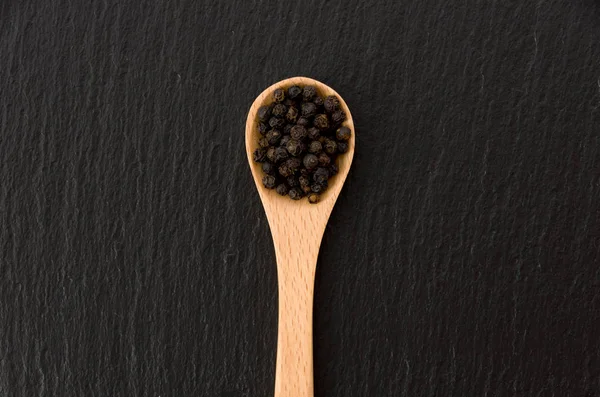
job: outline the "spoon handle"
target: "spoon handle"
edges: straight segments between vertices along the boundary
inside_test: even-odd
[[[279,303],[277,354],[276,366],[275,397],[313,397],[313,304],[315,269],[321,237],[314,235],[291,244],[292,239],[288,238],[275,241],[275,248],[277,260]]]

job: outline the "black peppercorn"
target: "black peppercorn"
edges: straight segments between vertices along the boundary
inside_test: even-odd
[[[284,147],[278,147],[274,149],[274,153],[273,160],[275,163],[279,163],[289,158],[289,155],[287,151]]]
[[[267,159],[272,162],[275,162],[275,155],[276,151],[275,147],[269,147],[267,150],[266,155]]]
[[[308,151],[313,154],[319,154],[322,150],[322,145],[320,142],[316,141],[312,141],[309,145]]]
[[[263,122],[268,120],[271,114],[271,107],[269,106],[262,106],[258,109],[257,113],[258,119]]]
[[[309,101],[317,94],[316,87],[312,86],[305,86],[303,90],[303,100],[305,101]]]
[[[297,172],[300,168],[302,164],[302,162],[297,158],[293,158],[293,157],[286,160],[286,163],[293,173]]]
[[[288,186],[291,187],[298,187],[299,185],[299,183],[298,178],[297,178],[294,176],[289,176],[286,180]]]
[[[320,183],[314,183],[311,187],[311,191],[315,193],[320,193],[324,191],[323,185]]]
[[[280,140],[282,135],[281,134],[278,130],[275,129],[269,130],[265,136],[267,139],[269,144],[272,145],[276,145],[278,144]]]
[[[302,88],[298,86],[292,86],[288,88],[288,97],[292,99],[296,99],[302,92]]]
[[[280,103],[279,103],[275,105],[274,104],[273,108],[271,112],[273,116],[281,117],[285,115],[287,112],[287,108],[284,104]]]
[[[336,125],[340,124],[346,119],[346,115],[345,114],[342,110],[338,110],[331,115],[332,122]]]
[[[272,163],[268,162],[264,162],[263,164],[262,162],[262,169],[264,173],[270,175],[275,173],[276,169],[274,165]]]
[[[293,188],[289,190],[289,197],[294,200],[300,200],[302,197],[302,191],[298,188]]]
[[[278,168],[278,173],[285,178],[289,177],[289,176],[293,175],[293,170],[288,166],[287,161],[284,161]]]
[[[338,172],[339,171],[337,166],[334,162],[334,164],[331,164],[330,168],[329,166],[329,173],[330,177],[336,175]]]
[[[350,139],[351,135],[351,131],[348,127],[344,126],[343,126],[336,130],[336,136],[337,140],[342,141],[346,141]]]
[[[297,156],[301,155],[304,151],[304,146],[302,142],[292,139],[288,142],[288,143],[286,147],[288,152],[293,156]]]
[[[325,167],[328,166],[331,162],[331,158],[325,153],[323,152],[318,155],[319,163],[319,164],[321,167]]]
[[[320,137],[320,133],[319,129],[315,127],[312,127],[308,129],[308,137],[312,140],[316,140]]]
[[[310,193],[309,195],[308,193],[308,199],[309,203],[314,204],[318,202],[319,198],[318,194],[314,193]]]
[[[287,121],[291,123],[295,123],[297,120],[299,114],[298,109],[294,106],[290,106],[287,112],[285,117]]]
[[[308,186],[310,186],[310,180],[308,176],[300,176],[299,179],[299,183],[301,188]]]
[[[324,107],[326,112],[328,113],[332,113],[338,110],[339,108],[339,100],[334,96],[329,96],[325,98],[324,103]]]
[[[322,97],[318,96],[317,96],[313,99],[313,103],[319,108],[323,107],[324,105],[324,99]]]
[[[275,89],[273,93],[273,98],[275,102],[283,102],[285,98],[285,92],[283,89],[279,88],[277,89]]]
[[[296,123],[298,125],[304,126],[304,127],[308,126],[310,122],[307,118],[303,117],[299,117]]]
[[[263,184],[266,188],[271,189],[275,188],[276,183],[276,179],[274,176],[270,175],[265,175],[262,179]]]
[[[329,121],[326,115],[324,114],[320,114],[315,116],[313,123],[317,128],[321,130],[325,130],[329,128]]]
[[[313,180],[317,183],[321,183],[321,184],[326,181],[329,176],[329,172],[326,168],[320,167],[321,168],[317,168],[313,175]]]
[[[256,162],[260,162],[264,161],[267,151],[265,148],[257,148],[253,153],[253,160]]]
[[[267,132],[268,128],[267,124],[263,123],[264,122],[259,122],[258,125],[258,132],[263,135]]]
[[[286,124],[283,129],[284,136],[285,135],[289,135],[292,127],[295,125],[291,124]]]
[[[331,155],[335,154],[337,150],[337,146],[336,142],[330,139],[329,139],[327,140],[326,140],[323,146],[324,151],[328,154]]]
[[[283,118],[275,117],[271,117],[269,120],[269,124],[271,128],[281,129],[282,128],[285,126],[285,121]]]
[[[281,139],[279,145],[283,147],[286,147],[288,143],[291,138],[289,135],[284,135]]]
[[[276,192],[280,195],[284,196],[288,194],[288,187],[284,184],[279,184],[276,188]]]
[[[265,148],[269,146],[269,142],[267,138],[263,136],[259,140],[259,146],[263,148]]]
[[[305,102],[307,103],[302,103],[301,108],[301,113],[303,117],[307,118],[312,117],[316,114],[317,108],[315,104],[311,102]]]
[[[349,147],[347,142],[338,142],[337,145],[337,151],[342,154],[347,152]]]
[[[303,162],[303,164],[307,170],[311,170],[315,168],[319,165],[319,161],[317,156],[313,154],[308,154],[304,157]]]
[[[286,98],[282,103],[288,108],[292,106],[296,107],[297,105],[296,101],[292,100],[293,99]]]
[[[296,125],[290,130],[290,134],[291,138],[299,141],[303,139],[307,136],[307,131],[305,127],[303,126]]]

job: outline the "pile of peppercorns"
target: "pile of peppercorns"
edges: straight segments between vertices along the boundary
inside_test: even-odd
[[[338,154],[342,154],[348,152],[351,129],[342,125],[347,115],[341,110],[338,98],[334,96],[320,97],[314,86],[301,86],[293,85],[286,90],[279,88],[273,91],[273,103],[260,107],[257,113],[258,118],[259,146],[253,153],[254,161],[261,163],[264,174],[262,182],[267,189],[274,189],[282,196],[287,195],[295,201],[307,196],[310,203],[318,202],[320,194],[327,190],[329,177],[335,175],[338,171],[335,161]]]

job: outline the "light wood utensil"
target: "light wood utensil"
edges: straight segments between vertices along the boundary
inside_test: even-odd
[[[275,392],[274,397],[313,397],[313,336],[312,331],[314,282],[317,258],[323,234],[330,215],[350,168],[355,148],[355,131],[351,114],[343,98],[331,88],[321,82],[305,77],[295,77],[280,81],[263,91],[252,104],[247,118],[245,135],[247,158],[270,226],[277,260],[279,305]],[[320,96],[334,95],[338,97],[341,109],[346,113],[347,119],[343,124],[352,130],[348,153],[338,156],[337,162],[340,172],[329,180],[329,187],[320,197],[318,204],[310,204],[306,198],[296,201],[265,188],[262,183],[263,173],[259,163],[254,162],[252,153],[258,147],[257,110],[261,105],[272,103],[272,93],[277,87],[286,89],[293,85],[315,85]]]

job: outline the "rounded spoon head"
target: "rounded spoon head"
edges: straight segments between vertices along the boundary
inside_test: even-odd
[[[272,211],[283,211],[287,213],[305,209],[314,213],[326,213],[325,224],[347,177],[353,158],[355,147],[355,131],[352,116],[347,105],[341,96],[330,87],[316,80],[305,77],[294,77],[277,82],[263,91],[252,104],[247,117],[245,136],[247,158],[251,169],[252,174],[268,218],[272,224]],[[312,204],[305,198],[295,201],[286,196],[279,196],[274,189],[268,189],[263,186],[262,181],[263,174],[260,164],[253,161],[253,151],[257,148],[260,135],[257,128],[257,111],[262,106],[273,102],[272,94],[275,89],[280,88],[286,89],[294,85],[304,86],[309,85],[315,86],[319,95],[323,96],[334,95],[339,99],[340,107],[345,113],[347,118],[342,125],[349,127],[352,132],[351,137],[348,142],[348,152],[337,156],[336,163],[339,170],[337,174],[329,179],[329,188],[321,194],[318,203]]]

